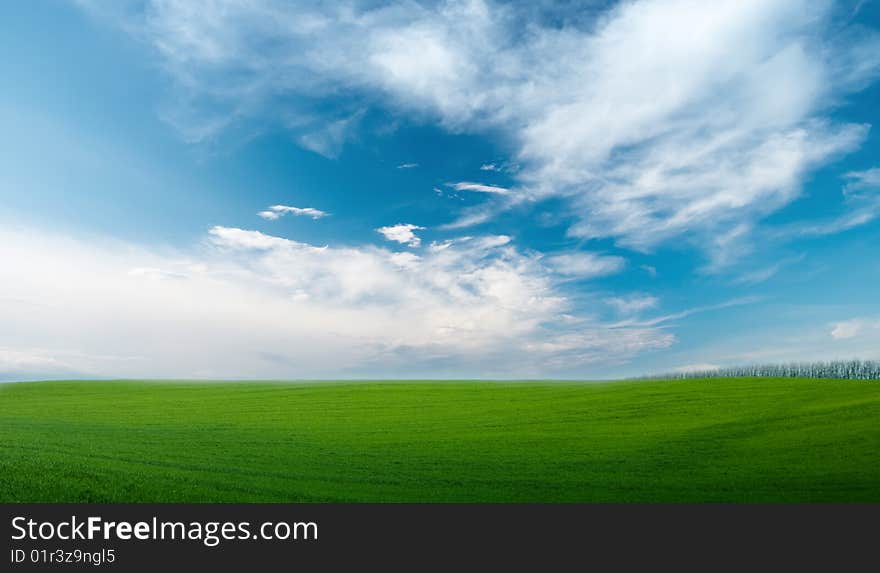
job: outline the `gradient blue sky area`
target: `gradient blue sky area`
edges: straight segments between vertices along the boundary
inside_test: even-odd
[[[880,7],[877,2],[653,0],[511,4],[484,2],[342,3],[46,0],[0,4],[0,380],[46,377],[152,377],[289,378],[384,377],[599,378],[744,363],[880,356],[880,224],[880,80]]]

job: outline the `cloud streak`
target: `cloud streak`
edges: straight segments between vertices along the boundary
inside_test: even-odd
[[[620,272],[626,267],[626,261],[622,257],[603,255],[585,252],[575,252],[552,255],[547,258],[548,265],[556,272],[566,276],[584,279],[605,276]]]
[[[467,191],[500,195],[505,195],[511,192],[506,188],[497,186],[471,182],[459,182],[447,184],[458,191]]]

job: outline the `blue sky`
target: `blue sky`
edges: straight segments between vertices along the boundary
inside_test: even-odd
[[[880,135],[880,7],[876,2],[655,0],[510,4],[483,2],[252,2],[48,0],[0,5],[0,262],[0,379],[86,377],[347,378],[351,377],[600,378],[751,362],[880,357],[880,260]]]

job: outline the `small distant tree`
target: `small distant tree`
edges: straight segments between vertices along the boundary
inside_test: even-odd
[[[657,379],[722,378],[737,377],[793,377],[833,379],[880,380],[880,361],[849,360],[848,361],[814,362],[794,362],[786,364],[770,364],[739,366],[723,368],[671,373],[642,377]]]

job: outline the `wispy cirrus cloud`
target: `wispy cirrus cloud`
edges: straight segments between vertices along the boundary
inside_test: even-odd
[[[782,270],[796,264],[804,260],[807,256],[803,254],[790,257],[784,257],[772,263],[765,266],[759,266],[739,273],[733,279],[734,284],[754,285],[762,283],[777,275]]]
[[[274,205],[265,210],[258,213],[259,216],[268,220],[277,220],[286,214],[290,214],[296,216],[306,216],[316,220],[328,216],[329,214],[319,209],[308,207],[302,208],[284,205]]]
[[[863,171],[850,172],[843,175],[846,182],[841,192],[844,199],[842,213],[834,217],[824,219],[793,223],[767,231],[768,237],[778,240],[790,240],[803,237],[820,237],[836,234],[860,227],[872,222],[880,216],[880,168],[874,168]]]
[[[637,294],[636,295],[611,297],[604,299],[604,302],[615,309],[620,315],[634,315],[657,307],[660,301],[657,297],[649,295]]]
[[[556,272],[562,275],[579,278],[592,278],[610,275],[622,271],[626,265],[626,261],[623,257],[586,252],[574,252],[551,255],[546,259],[548,265]]]
[[[471,182],[458,182],[456,183],[449,183],[448,185],[457,191],[467,191],[500,195],[505,195],[510,193],[510,189],[498,186]]]
[[[732,299],[716,304],[688,308],[674,313],[661,315],[651,318],[628,318],[619,321],[612,324],[613,327],[653,327],[667,324],[690,316],[696,314],[720,310],[733,307],[755,304],[764,300],[759,296],[747,296]]]
[[[292,126],[298,131],[302,131],[297,140],[302,147],[330,159],[338,158],[346,143],[355,137],[357,128],[364,115],[364,110],[358,110],[345,117],[313,125],[313,121],[293,121]]]
[[[880,195],[880,168],[876,167],[865,170],[848,172],[843,177],[848,181],[843,190],[844,196],[851,199],[859,199],[864,198],[868,195]]]
[[[869,126],[835,121],[829,113],[847,94],[869,85],[880,73],[880,37],[874,30],[858,27],[829,0],[729,0],[707,3],[684,0],[637,0],[583,12],[560,27],[553,9],[475,0],[434,3],[279,3],[269,0],[251,2],[170,0],[126,4],[82,0],[95,11],[111,12],[133,34],[154,47],[168,72],[193,102],[176,122],[198,122],[206,116],[219,125],[258,115],[281,117],[306,146],[328,155],[348,139],[315,127],[345,125],[347,134],[353,116],[368,102],[404,115],[432,120],[450,131],[501,134],[511,146],[520,169],[509,194],[488,186],[467,189],[491,194],[481,214],[466,213],[451,225],[459,228],[484,222],[510,203],[562,196],[577,219],[568,232],[577,238],[613,238],[620,246],[646,251],[675,237],[687,237],[700,250],[735,229],[747,229],[736,243],[715,244],[705,252],[719,268],[746,252],[751,231],[762,218],[796,200],[808,173],[859,147]],[[317,100],[333,101],[333,113],[318,110]]]

